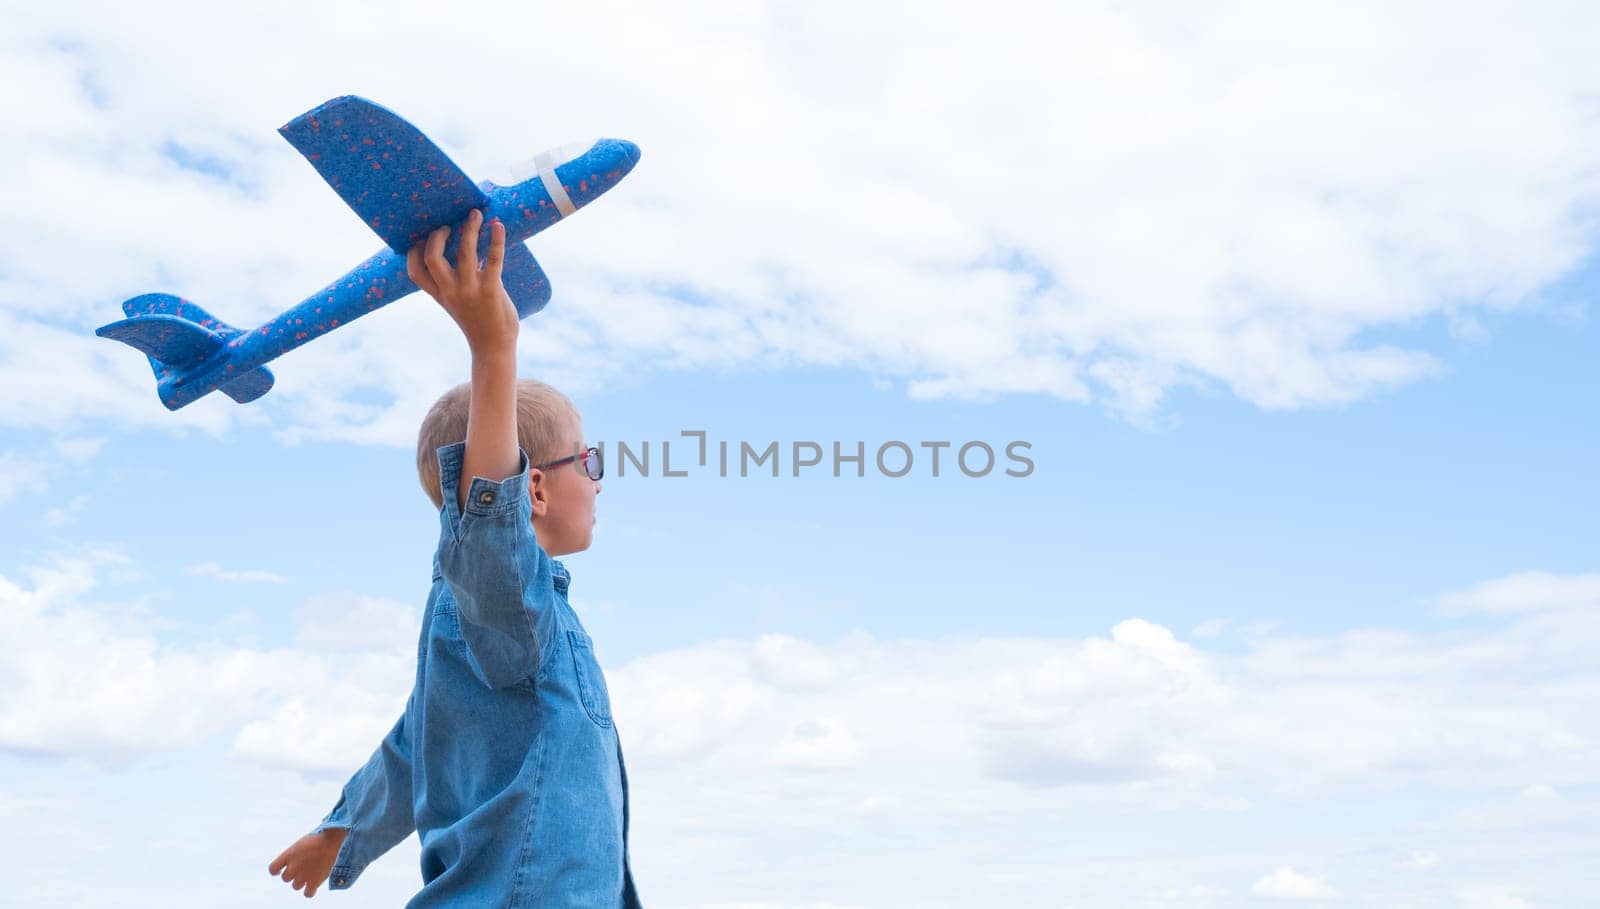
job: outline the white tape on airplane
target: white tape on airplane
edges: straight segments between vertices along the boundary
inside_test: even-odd
[[[535,156],[535,163],[542,183],[551,199],[563,217],[572,215],[576,210],[555,172],[556,162],[549,151]]]

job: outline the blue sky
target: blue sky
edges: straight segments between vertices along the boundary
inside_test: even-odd
[[[1600,645],[1597,290],[1595,64],[1565,15],[1533,5],[1438,19],[1376,5],[1318,12],[1247,3],[1222,8],[1052,9],[1021,4],[958,39],[939,24],[971,17],[958,3],[918,18],[864,11],[848,30],[828,9],[605,9],[606,35],[562,7],[498,10],[506,22],[576,37],[530,61],[509,27],[487,34],[403,5],[376,19],[339,4],[312,34],[295,4],[212,25],[172,5],[135,21],[114,8],[24,12],[0,47],[0,77],[31,88],[0,105],[16,131],[0,159],[18,177],[0,204],[0,556],[0,735],[0,845],[31,873],[18,897],[34,905],[282,905],[299,897],[263,872],[271,857],[318,821],[404,704],[438,521],[417,485],[411,443],[421,413],[468,365],[449,321],[418,294],[274,362],[279,386],[254,405],[207,399],[174,414],[159,407],[142,357],[91,333],[136,292],[179,291],[241,327],[265,320],[373,251],[376,241],[271,129],[332,96],[356,91],[411,117],[475,176],[586,134],[628,136],[645,150],[639,169],[589,211],[533,240],[556,295],[522,330],[520,370],[568,391],[609,456],[593,550],[568,557],[574,602],[606,671],[634,792],[633,868],[649,905],[727,909],[1014,905],[1127,906],[1567,907],[1600,884],[1584,859],[1600,829],[1593,648]],[[376,864],[339,905],[395,905],[419,886],[414,839]],[[780,445],[781,477],[715,475],[716,442]],[[990,476],[963,476],[953,450],[976,440],[1003,454]],[[907,477],[878,476],[872,452],[894,440],[916,450]],[[437,73],[472,67],[498,89],[464,100]],[[648,442],[652,476],[619,476],[616,445]],[[832,476],[833,443],[867,449],[866,477]],[[245,34],[302,36],[299,66]],[[793,442],[820,443],[824,463],[790,476]],[[1004,448],[1020,440],[1034,470],[1007,478]],[[435,68],[395,66],[394,47],[432,54]],[[695,429],[712,441],[711,467],[692,465]],[[922,442],[950,442],[934,478]],[[688,477],[661,476],[661,442]]]

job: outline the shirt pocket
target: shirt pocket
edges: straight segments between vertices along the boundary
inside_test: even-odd
[[[603,674],[594,656],[590,638],[578,631],[569,629],[567,633],[581,701],[592,720],[599,725],[607,727],[612,725],[609,697]]]

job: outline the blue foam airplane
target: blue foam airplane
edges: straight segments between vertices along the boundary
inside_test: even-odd
[[[289,310],[257,328],[243,331],[225,324],[192,302],[170,294],[150,293],[123,302],[126,319],[98,328],[95,334],[127,343],[148,356],[163,404],[173,411],[218,388],[240,404],[257,399],[273,387],[273,377],[263,364],[319,336],[418,289],[407,275],[406,251],[441,225],[457,225],[475,208],[485,211],[478,249],[488,250],[488,223],[497,216],[507,228],[502,280],[521,318],[541,310],[550,299],[550,284],[523,241],[576,211],[618,183],[639,160],[639,148],[625,140],[605,139],[540,154],[525,165],[513,183],[502,186],[486,181],[476,185],[419,130],[389,110],[354,95],[332,100],[289,122],[278,130],[388,246]],[[456,228],[447,245],[444,257],[453,262],[461,231]]]

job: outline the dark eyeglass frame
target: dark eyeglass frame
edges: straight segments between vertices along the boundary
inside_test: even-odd
[[[566,457],[546,464],[532,465],[538,469],[545,470],[571,462],[579,462],[575,466],[584,473],[593,481],[600,481],[603,477],[603,461],[600,448],[591,446],[581,453]]]

